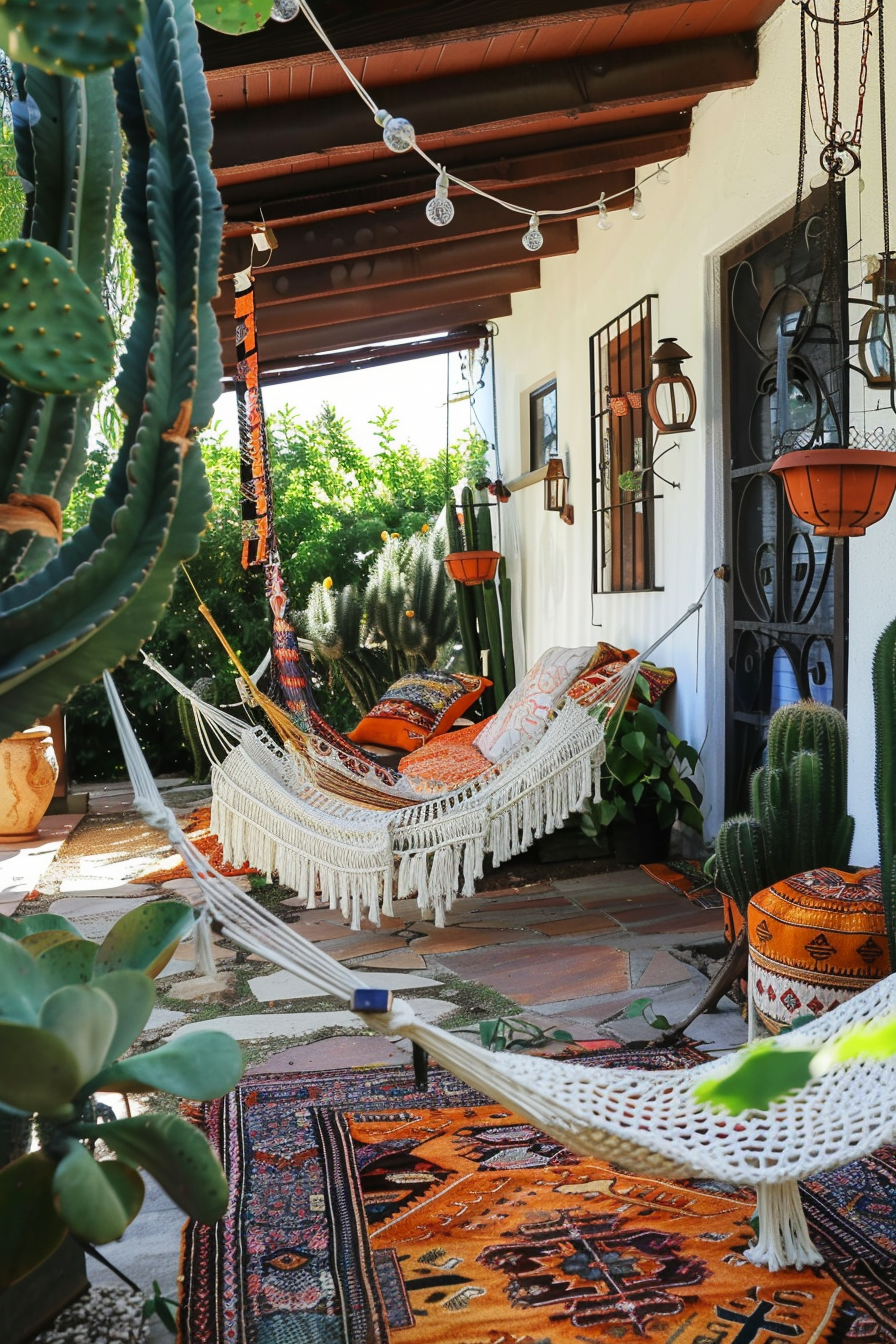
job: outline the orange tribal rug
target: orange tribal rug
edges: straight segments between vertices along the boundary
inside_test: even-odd
[[[210,807],[199,807],[192,812],[182,828],[187,836],[205,857],[216,871],[227,877],[258,873],[247,864],[237,868],[223,862],[223,850],[217,836],[210,830]],[[172,880],[192,879],[192,874],[178,854],[172,853],[170,857],[151,869],[129,880],[137,883],[156,884]]]
[[[889,1344],[896,1338],[895,1153],[886,1152],[805,1187],[813,1235],[829,1261],[824,1270],[768,1274],[745,1259],[754,1204],[750,1194],[706,1181],[679,1183],[630,1175],[598,1161],[583,1160],[437,1068],[426,1093],[416,1092],[410,1069],[380,1068],[247,1080],[233,1094],[204,1108],[204,1125],[226,1164],[232,1208],[215,1230],[189,1225],[185,1235],[181,1344],[506,1344],[633,1344],[641,1339],[663,1344]],[[685,1046],[676,1050],[603,1050],[591,1058],[603,1064],[666,1068],[697,1061],[699,1052]]]

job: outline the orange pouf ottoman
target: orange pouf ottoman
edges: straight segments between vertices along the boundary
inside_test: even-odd
[[[889,974],[890,969],[878,867],[850,873],[833,869],[817,869],[782,880],[754,895],[748,907],[750,1001],[766,1026],[775,1035],[799,1017],[811,1014],[818,1016]]]

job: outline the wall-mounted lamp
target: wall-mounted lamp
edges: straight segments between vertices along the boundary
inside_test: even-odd
[[[652,357],[652,362],[656,364],[658,372],[649,390],[647,403],[649,414],[659,434],[672,433],[679,434],[691,431],[697,408],[696,394],[692,382],[681,370],[682,361],[692,357],[676,342],[675,338],[664,338]]]
[[[567,501],[567,479],[562,462],[559,456],[553,454],[547,461],[547,472],[544,479],[544,507],[546,511],[562,513]]]

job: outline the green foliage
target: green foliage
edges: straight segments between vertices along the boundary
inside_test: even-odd
[[[479,1021],[474,1028],[460,1028],[461,1031],[474,1030],[478,1032],[482,1047],[492,1053],[525,1051],[534,1047],[541,1046],[553,1041],[570,1043],[574,1041],[572,1034],[563,1029],[555,1029],[546,1033],[538,1026],[523,1019],[500,1017]]]
[[[206,26],[231,35],[239,35],[261,29],[270,17],[272,6],[272,0],[197,0],[195,7],[197,21]]]
[[[601,801],[590,804],[582,819],[581,827],[584,833],[595,838],[618,818],[632,824],[637,814],[650,810],[662,828],[671,827],[677,819],[702,835],[703,819],[700,809],[702,797],[694,776],[699,760],[698,750],[675,734],[668,720],[657,707],[644,703],[635,710],[621,713],[616,731],[607,735],[606,757],[601,774]],[[643,693],[636,683],[635,694],[639,698]]]
[[[7,1234],[0,1230],[0,1292],[50,1255],[68,1229],[85,1241],[103,1243],[119,1238],[141,1208],[144,1186],[137,1168],[146,1168],[192,1218],[213,1222],[226,1208],[227,1182],[203,1135],[178,1116],[150,1115],[96,1125],[92,1098],[95,1092],[162,1091],[196,1100],[211,1100],[234,1086],[242,1073],[242,1059],[236,1043],[224,1033],[202,1032],[123,1059],[145,1026],[155,999],[152,980],[194,921],[190,907],[163,900],[127,914],[111,930],[95,958],[72,958],[72,950],[84,942],[64,927],[33,927],[44,915],[19,922],[17,937],[0,930],[0,1050],[5,1064],[0,1082],[0,1110],[36,1127],[41,1147],[0,1169],[0,1229],[16,1229],[17,1245],[6,1247]],[[84,1142],[101,1138],[117,1158],[98,1162]],[[34,940],[62,939],[48,947]]]
[[[209,501],[195,430],[208,422],[219,387],[221,357],[213,309],[223,212],[209,161],[212,123],[190,0],[121,0],[113,23],[85,21],[81,4],[73,0],[56,24],[52,3],[28,7],[16,40],[38,46],[52,71],[115,64],[128,54],[138,24],[146,19],[134,58],[117,67],[114,96],[108,74],[90,74],[82,82],[30,66],[16,79],[39,113],[16,128],[20,174],[35,187],[28,195],[24,229],[30,242],[55,249],[97,296],[110,269],[122,130],[127,141],[128,171],[122,206],[138,287],[134,316],[121,357],[117,394],[125,425],[118,457],[85,523],[47,563],[22,569],[21,533],[0,547],[0,736],[26,725],[141,646],[167,604],[176,566],[195,552]],[[86,448],[92,397],[39,397],[19,387],[7,387],[0,414],[0,491],[55,493],[64,505]],[[5,0],[0,24],[22,7],[22,0]],[[76,341],[73,323],[59,360],[67,361]],[[82,56],[98,43],[103,56]]]
[[[143,0],[116,0],[116,16],[96,14],[96,7],[87,0],[41,0],[38,5],[29,0],[0,0],[0,44],[15,61],[31,64],[51,73],[80,76],[120,64],[133,56],[143,20]]]
[[[846,813],[847,783],[847,729],[842,713],[815,701],[802,701],[780,708],[771,718],[768,742],[768,763],[755,772],[751,782],[751,815],[729,818],[720,828],[716,842],[715,877],[719,888],[732,897],[743,914],[752,895],[778,880],[819,866],[843,868],[848,864],[854,829],[854,819]]]
[[[627,1005],[622,1015],[626,1019],[633,1019],[642,1016],[648,1025],[657,1030],[664,1031],[670,1029],[671,1024],[665,1016],[655,1013],[652,1006],[652,999],[648,997],[641,997]]]
[[[24,216],[25,200],[19,177],[16,161],[14,138],[11,119],[7,119],[6,110],[0,97],[0,239],[14,238],[20,233]]]
[[[881,885],[891,970],[896,970],[896,620],[884,630],[875,651],[873,665],[873,696],[875,713],[876,757],[875,787],[880,851]]]

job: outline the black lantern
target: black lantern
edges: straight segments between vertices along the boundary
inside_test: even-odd
[[[567,495],[567,480],[561,459],[556,455],[552,455],[547,461],[547,473],[544,478],[544,506],[546,511],[562,513],[566,505]]]
[[[691,432],[696,412],[697,404],[695,391],[690,379],[680,371],[682,361],[691,357],[687,351],[677,344],[675,338],[663,338],[651,361],[657,365],[657,374],[649,390],[647,402],[649,414],[659,434]]]

